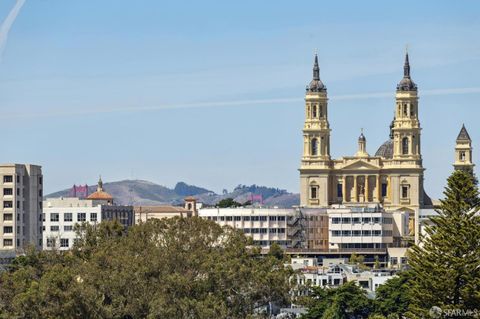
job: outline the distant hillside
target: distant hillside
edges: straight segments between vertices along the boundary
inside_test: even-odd
[[[180,182],[172,189],[148,181],[140,180],[124,180],[122,181],[104,183],[104,190],[111,194],[114,198],[116,203],[123,205],[163,205],[167,204],[178,205],[182,205],[184,197],[189,196],[193,196],[206,205],[214,205],[222,199],[230,197],[241,203],[251,200],[258,203],[262,201],[264,205],[268,206],[289,207],[299,204],[299,195],[290,193],[284,190],[262,186],[253,185],[249,186],[243,185],[239,185],[231,192],[224,191],[221,195],[202,187],[195,186]],[[70,193],[70,188],[47,195],[45,197],[67,197]],[[96,190],[96,184],[89,186],[89,195]]]

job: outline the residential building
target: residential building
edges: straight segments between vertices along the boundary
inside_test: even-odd
[[[42,207],[43,185],[43,178],[41,166],[28,164],[0,164],[0,181],[2,189],[0,193],[1,204],[0,231],[0,250],[8,250],[20,252],[30,245],[38,249],[42,248]]]

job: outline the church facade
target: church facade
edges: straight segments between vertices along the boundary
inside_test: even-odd
[[[419,117],[418,88],[411,78],[409,57],[407,52],[405,56],[403,77],[396,87],[394,111],[394,118],[390,125],[390,135],[388,140],[380,146],[373,156],[366,152],[366,138],[362,133],[358,139],[358,150],[355,155],[332,159],[330,153],[330,136],[331,130],[328,118],[328,98],[327,89],[321,80],[318,59],[316,55],[313,70],[313,78],[306,90],[305,103],[305,121],[303,131],[303,151],[300,169],[300,203],[302,207],[308,208],[331,207],[336,205],[351,206],[361,206],[380,205],[388,212],[404,212],[410,220],[409,235],[417,235],[418,226],[418,215],[421,208],[431,206],[432,202],[424,190],[424,168],[422,163],[421,140],[421,127]],[[457,140],[456,167],[471,163],[471,145],[466,130],[461,135],[461,142]]]

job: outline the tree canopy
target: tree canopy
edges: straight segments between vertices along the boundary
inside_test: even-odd
[[[290,271],[283,266],[282,261],[272,255],[260,256],[257,250],[249,249],[248,240],[243,234],[231,228],[221,227],[213,222],[196,218],[156,219],[130,228],[126,234],[117,223],[109,222],[101,224],[94,228],[85,224],[81,241],[70,252],[37,252],[33,250],[16,260],[9,270],[0,275],[0,318],[214,318],[246,318],[254,315],[256,308],[272,302],[283,303],[288,297]]]

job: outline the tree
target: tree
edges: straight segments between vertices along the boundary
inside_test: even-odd
[[[240,207],[243,205],[237,202],[232,198],[226,198],[219,201],[216,206],[219,208],[225,208],[236,207]]]
[[[400,273],[396,276],[389,280],[384,284],[379,286],[376,291],[376,295],[374,303],[375,305],[375,313],[385,316],[396,318],[403,318],[408,311],[408,307],[411,301],[409,291],[409,283],[411,279],[411,272],[405,271]]]
[[[314,287],[313,292],[307,307],[309,308],[308,313],[303,316],[304,319],[339,319],[362,318],[367,318],[373,309],[371,301],[367,298],[366,293],[363,289],[358,286],[355,282],[351,281],[337,288],[328,288]]]
[[[269,254],[269,255],[274,257],[279,260],[283,260],[284,258],[284,252],[283,250],[278,243],[274,242],[270,245]]]
[[[213,222],[195,217],[157,220],[152,219],[125,232],[119,229],[115,223],[103,223],[95,227],[87,226],[78,231],[83,237],[71,252],[30,252],[7,272],[0,274],[0,318],[213,318],[245,318],[254,316],[254,309],[272,302],[284,304],[288,301],[290,270],[284,267],[282,261],[270,255],[262,256],[255,250],[248,247],[248,239],[243,233],[228,227],[221,227]]]
[[[454,309],[477,309],[480,304],[480,220],[477,214],[479,207],[479,193],[476,180],[473,174],[457,169],[448,179],[444,193],[445,197],[442,201],[437,217],[432,218],[431,225],[426,227],[426,236],[422,238],[419,246],[414,246],[409,256],[409,262],[412,272],[410,313],[410,317],[426,317],[429,309],[435,305],[443,310]]]

